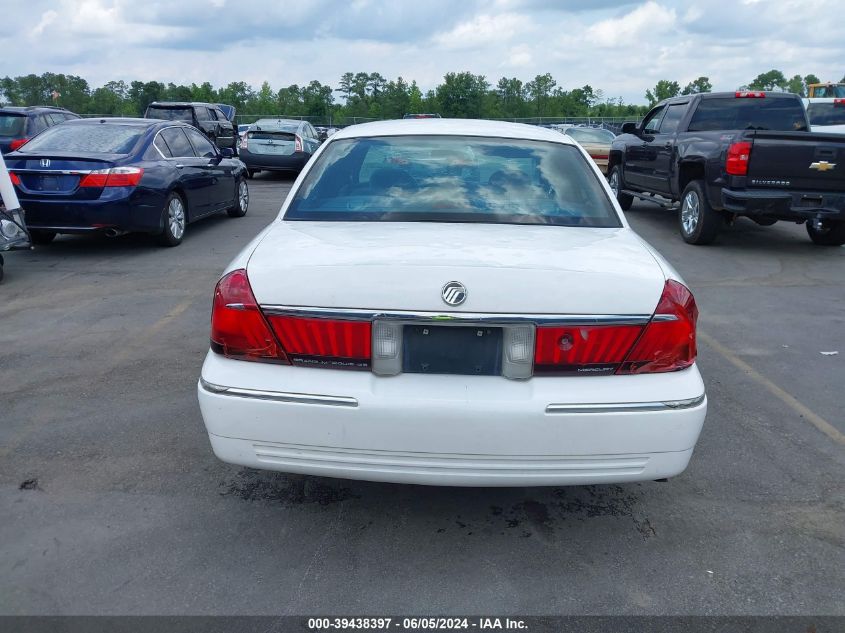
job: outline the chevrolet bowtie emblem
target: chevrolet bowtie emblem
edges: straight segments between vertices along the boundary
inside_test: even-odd
[[[811,169],[817,170],[821,172],[825,172],[834,169],[837,163],[831,163],[827,161],[817,161],[819,162],[814,162],[808,167]]]

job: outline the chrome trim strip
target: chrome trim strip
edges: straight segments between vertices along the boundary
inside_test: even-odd
[[[356,408],[358,404],[357,399],[352,397],[282,392],[221,386],[200,378],[200,387],[213,394],[280,402],[300,404],[319,405]]]
[[[546,407],[545,414],[597,414],[608,413],[661,411],[687,409],[697,407],[705,401],[705,393],[695,398],[673,401],[622,403],[592,404],[551,404]]]
[[[531,323],[547,325],[590,325],[595,324],[638,325],[647,324],[652,314],[613,314],[607,315],[585,314],[519,314],[497,313],[441,312],[393,310],[384,311],[361,309],[327,308],[278,305],[261,305],[262,310],[269,315],[352,320],[393,320],[447,322],[497,323],[501,324],[514,323]]]
[[[94,170],[65,170],[37,169],[15,168],[8,171],[15,173],[35,173],[49,175],[83,175],[91,173]]]

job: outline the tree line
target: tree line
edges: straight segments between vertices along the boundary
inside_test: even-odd
[[[346,72],[341,76],[336,88],[314,80],[305,85],[292,84],[275,90],[267,80],[257,89],[242,81],[215,88],[210,82],[185,84],[115,80],[93,89],[83,77],[46,72],[0,79],[0,105],[58,105],[80,114],[140,116],[152,101],[193,101],[232,104],[243,115],[284,115],[336,121],[362,119],[400,118],[407,113],[438,113],[443,117],[520,119],[583,117],[641,117],[655,102],[677,95],[712,91],[710,79],[703,75],[683,87],[676,81],[663,79],[644,93],[649,106],[626,103],[621,97],[609,97],[601,90],[588,85],[566,89],[548,72],[527,81],[514,77],[503,77],[493,84],[485,76],[466,72],[449,72],[435,88],[424,91],[415,82],[402,78],[388,79],[378,72]],[[815,75],[787,77],[778,69],[761,74],[741,89],[786,91],[804,95],[808,84],[819,82]]]
[[[746,85],[739,86],[737,90],[779,91],[793,93],[803,97],[807,95],[807,89],[810,84],[822,83],[814,73],[803,76],[797,74],[788,79],[781,70],[773,69],[759,75]],[[654,88],[647,90],[645,94],[646,99],[650,105],[671,97],[712,91],[712,86],[708,77],[703,76],[687,84],[683,89],[678,82],[664,79],[657,82]],[[838,82],[845,83],[845,76]]]
[[[570,89],[561,87],[549,72],[528,81],[504,76],[493,85],[485,76],[466,72],[449,72],[435,88],[424,91],[414,82],[402,78],[388,79],[378,72],[343,73],[336,88],[315,80],[305,85],[290,85],[275,90],[267,80],[257,89],[242,81],[232,82],[223,87],[214,87],[210,82],[185,84],[115,80],[93,89],[82,76],[48,73],[0,78],[0,102],[4,105],[59,105],[80,114],[140,116],[152,101],[193,101],[232,104],[243,115],[271,114],[340,120],[398,118],[407,113],[438,113],[445,117],[467,118],[606,117],[641,116],[644,106],[625,103],[622,98],[607,98],[603,92],[588,85]]]

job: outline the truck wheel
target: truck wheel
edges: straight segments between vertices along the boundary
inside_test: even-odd
[[[806,224],[807,233],[814,244],[825,246],[842,246],[845,242],[845,221],[838,221],[826,220],[821,222],[820,226],[816,227],[814,221],[808,221]]]
[[[713,243],[723,223],[723,217],[711,207],[704,190],[703,181],[699,180],[692,180],[685,188],[681,198],[681,208],[679,214],[679,228],[682,237],[687,243],[701,245]]]
[[[613,167],[608,178],[610,187],[623,211],[627,211],[631,208],[634,198],[630,194],[620,193],[624,186],[620,167],[618,165]]]
[[[29,231],[31,239],[34,244],[42,245],[46,245],[52,242],[56,236],[56,233],[52,231],[40,230],[31,230]]]

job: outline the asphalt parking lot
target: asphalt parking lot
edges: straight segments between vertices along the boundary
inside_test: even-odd
[[[264,174],[251,181],[251,207],[246,218],[217,217],[189,227],[183,245],[164,250],[142,235],[107,238],[59,237],[51,246],[9,254],[0,296],[0,613],[7,614],[297,614],[325,613],[626,614],[845,614],[842,591],[845,580],[845,408],[845,248],[814,248],[802,227],[782,224],[767,228],[739,221],[712,247],[691,247],[678,238],[674,213],[639,203],[627,214],[633,226],[674,264],[695,292],[701,312],[699,365],[708,387],[709,415],[689,470],[670,482],[565,488],[449,489],[343,481],[258,472],[223,464],[213,457],[198,409],[194,388],[206,349],[212,288],[223,267],[276,213],[292,180]]]

